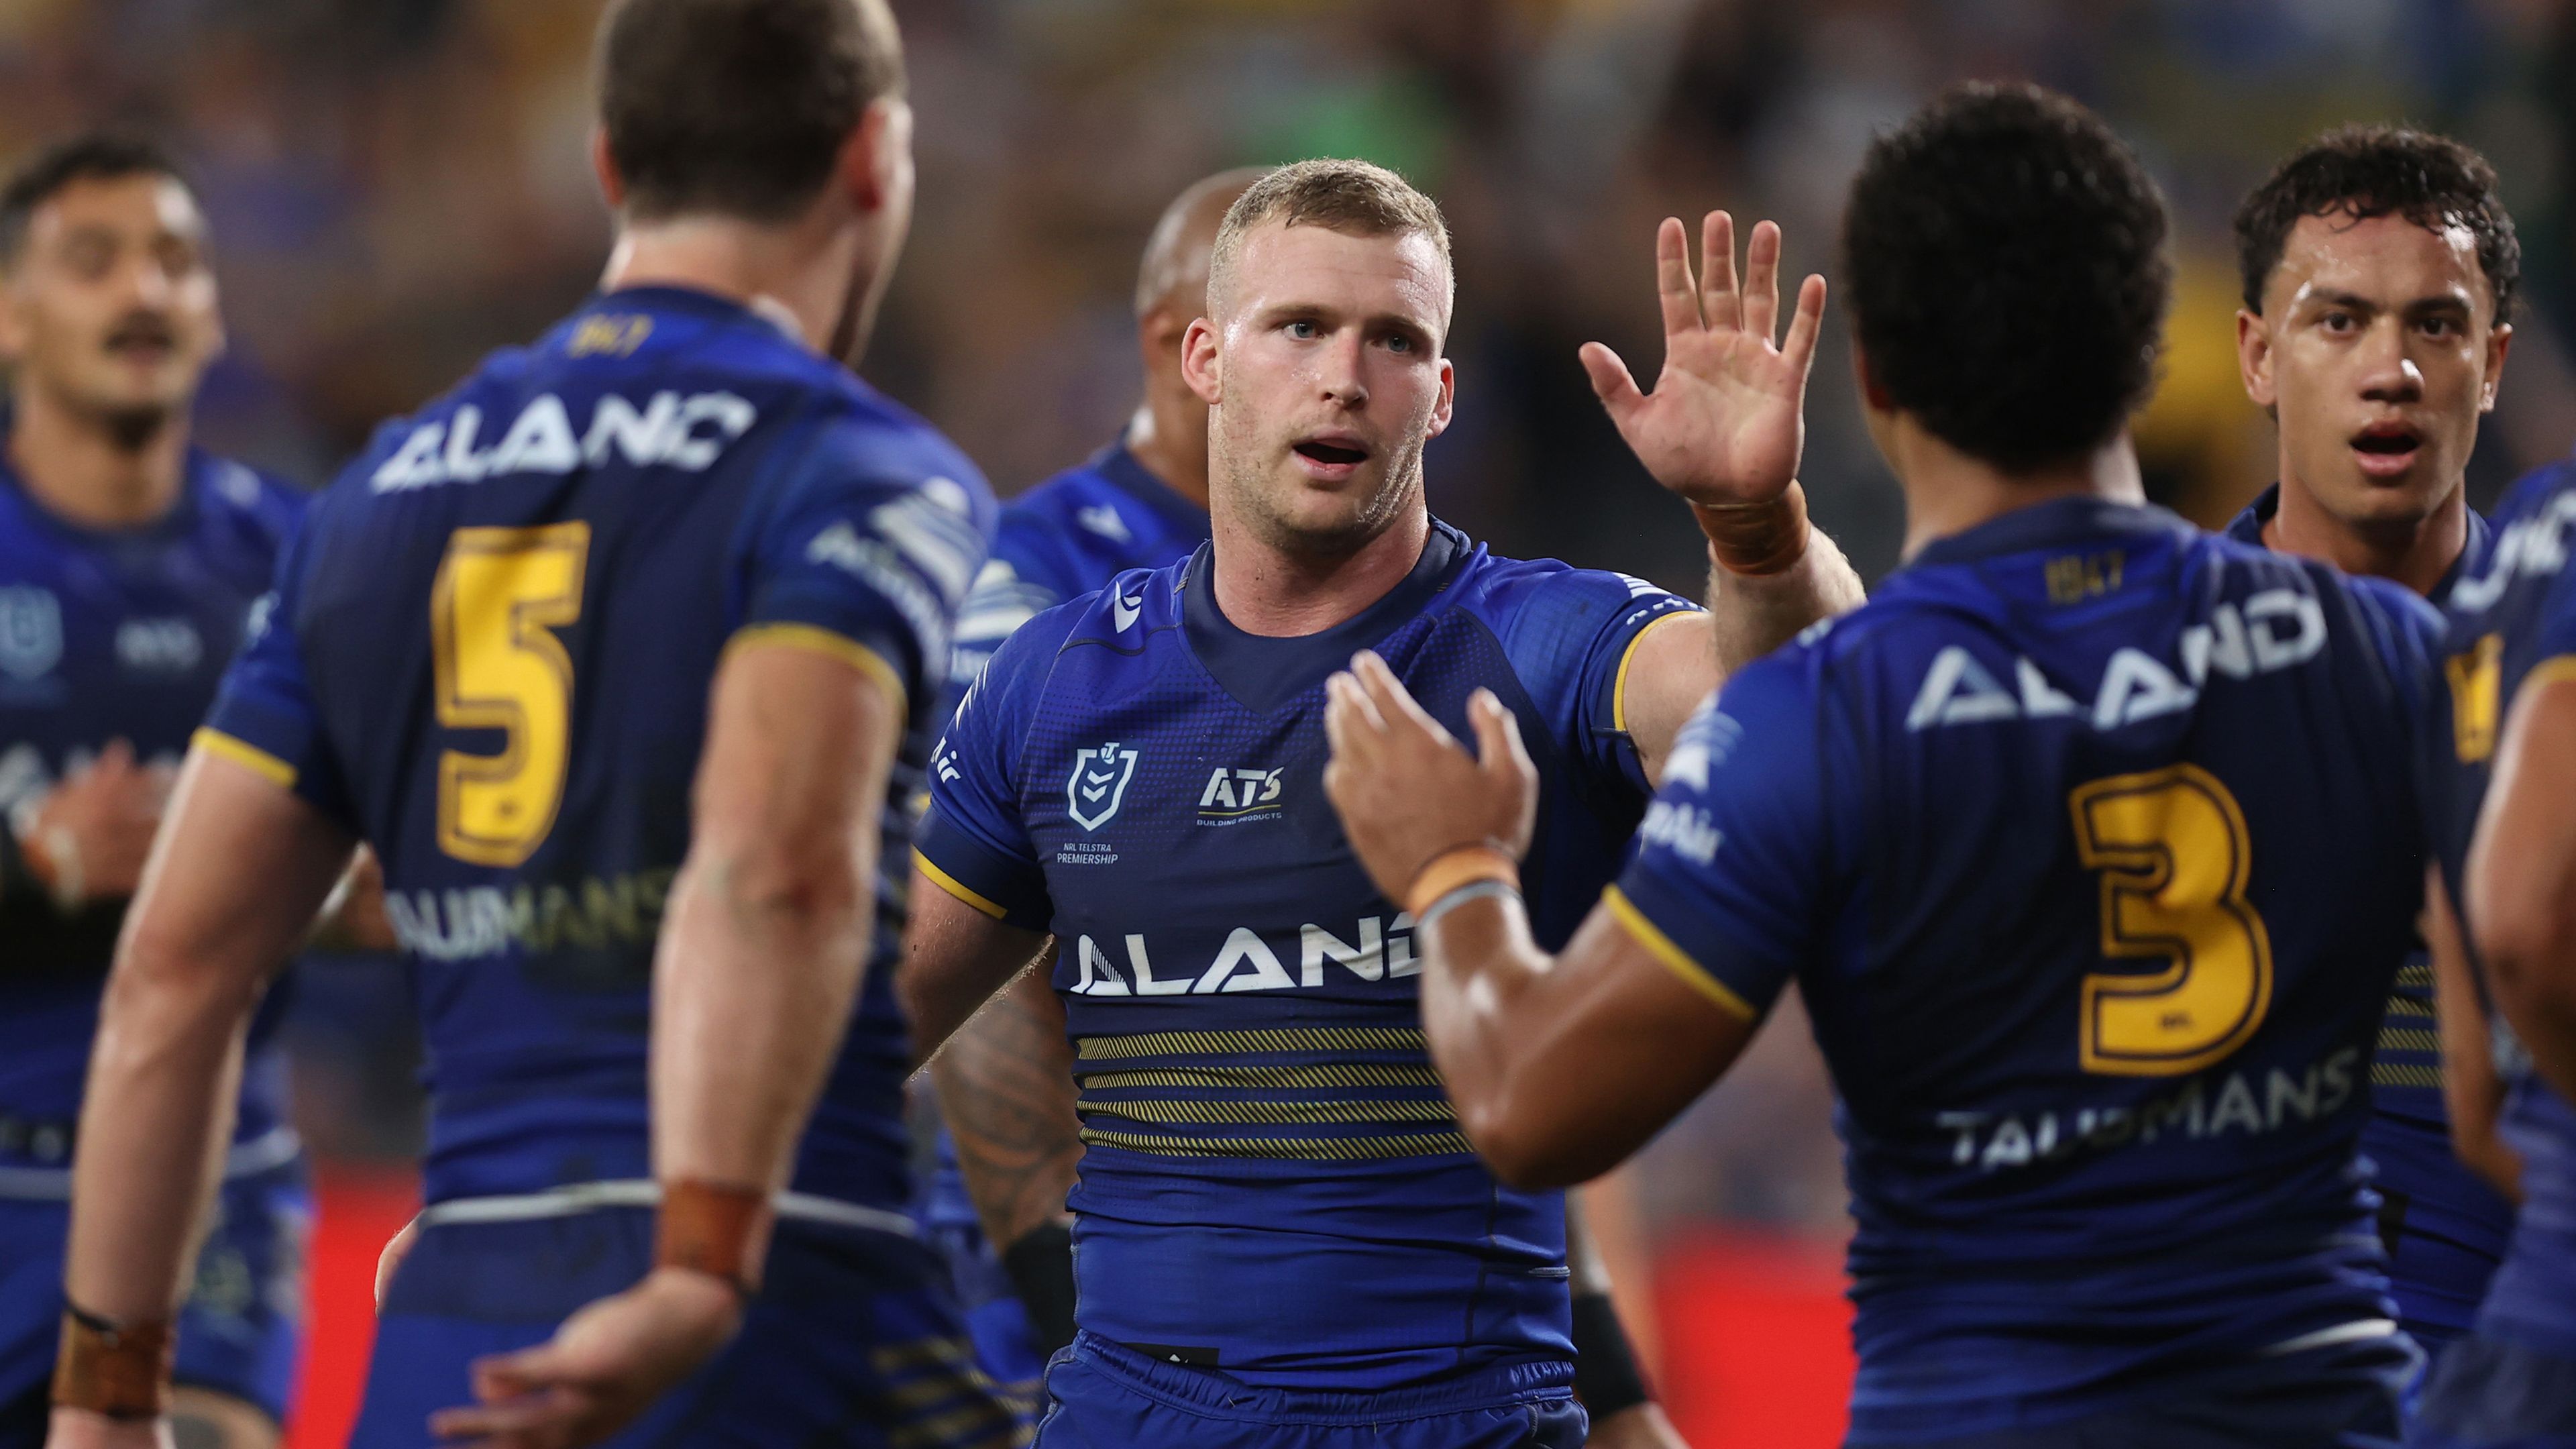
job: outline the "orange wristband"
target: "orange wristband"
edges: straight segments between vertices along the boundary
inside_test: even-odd
[[[1712,560],[1736,574],[1754,576],[1776,574],[1795,566],[1807,549],[1810,527],[1803,486],[1794,480],[1779,499],[1763,504],[1709,506],[1693,503],[1693,512],[1709,541]]]
[[[683,1179],[664,1184],[657,1221],[655,1266],[681,1268],[714,1276],[736,1287],[746,1298],[757,1292],[771,1219],[769,1196],[766,1192],[696,1179]]]
[[[1503,850],[1482,842],[1452,847],[1437,854],[1419,870],[1405,892],[1405,910],[1417,919],[1435,902],[1457,888],[1480,881],[1497,880],[1519,889],[1517,863]]]
[[[55,1406],[87,1410],[120,1420],[148,1420],[165,1413],[175,1351],[174,1325],[168,1319],[121,1325],[74,1308],[66,1309],[51,1394]]]

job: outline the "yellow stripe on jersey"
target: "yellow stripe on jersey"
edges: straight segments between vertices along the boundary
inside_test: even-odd
[[[885,691],[899,716],[908,713],[908,692],[898,671],[876,651],[829,629],[800,623],[772,623],[747,626],[733,634],[723,650],[728,657],[735,649],[757,645],[776,645],[816,652],[854,666]]]
[[[297,779],[297,770],[286,762],[248,743],[209,727],[199,727],[192,737],[192,746],[208,754],[226,759],[248,768],[282,789],[292,790]]]
[[[1472,1147],[1461,1133],[1411,1134],[1338,1138],[1226,1138],[1186,1137],[1102,1131],[1084,1127],[1079,1136],[1086,1145],[1104,1145],[1148,1154],[1192,1158],[1230,1157],[1312,1161],[1347,1161],[1471,1153]]]
[[[1342,1125],[1428,1123],[1455,1126],[1454,1112],[1446,1101],[1405,1099],[1381,1101],[1143,1100],[1099,1099],[1086,1094],[1079,1102],[1080,1112],[1118,1117],[1147,1125]]]
[[[1759,1014],[1746,1001],[1708,972],[1672,940],[1614,885],[1605,889],[1603,902],[1634,940],[1681,979],[1724,1010],[1748,1021],[1758,1021]]]
[[[1339,1051],[1424,1051],[1425,1037],[1419,1028],[1326,1027],[1190,1032],[1166,1032],[1079,1038],[1076,1045],[1078,1060],[1109,1060],[1148,1056],[1253,1053],[1315,1053]]]
[[[917,849],[913,853],[913,861],[920,872],[955,898],[993,919],[1002,920],[1007,918],[1007,912],[1003,907],[958,881],[939,867]]]
[[[1627,732],[1626,691],[1632,663],[1646,638],[1667,624],[1683,620],[1705,621],[1707,617],[1704,610],[1682,609],[1665,614],[1650,622],[1635,635],[1623,653],[1614,678],[1613,699],[1613,728],[1623,734]]]
[[[2576,655],[2559,655],[2535,664],[2523,677],[2522,686],[2527,688],[2565,680],[2576,679]]]

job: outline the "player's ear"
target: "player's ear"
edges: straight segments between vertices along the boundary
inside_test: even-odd
[[[1438,398],[1431,419],[1427,437],[1438,437],[1452,421],[1454,405],[1455,373],[1453,361],[1444,356],[1439,361],[1440,382]]]
[[[2250,400],[2260,407],[2271,408],[2277,403],[2272,342],[2268,321],[2261,315],[2241,306],[2236,313],[2237,346],[2242,384]]]
[[[1182,340],[1181,359],[1183,380],[1194,394],[1212,408],[1221,401],[1222,389],[1217,329],[1212,321],[1203,316],[1192,320]]]
[[[872,214],[898,208],[907,209],[912,164],[912,113],[907,101],[894,97],[881,97],[869,104],[844,146],[840,161],[840,177],[854,205],[863,213]]]
[[[2490,329],[2480,399],[2480,413],[2491,412],[2496,404],[2502,376],[2514,329],[2510,324],[2499,324]]]
[[[592,166],[606,203],[612,212],[622,210],[626,189],[625,181],[616,163],[605,126],[595,126],[592,133],[590,149]]]

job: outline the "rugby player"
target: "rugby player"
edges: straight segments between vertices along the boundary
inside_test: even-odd
[[[150,1444],[164,1408],[169,1322],[247,1019],[265,974],[361,837],[381,856],[390,916],[418,979],[433,1089],[424,1214],[384,1294],[355,1445],[647,1443],[1010,1445],[1025,1433],[979,1371],[909,1206],[903,1029],[884,968],[900,926],[908,799],[946,672],[953,614],[981,563],[994,505],[973,465],[932,429],[848,375],[907,228],[914,179],[898,37],[883,0],[627,0],[603,21],[596,165],[620,229],[599,295],[528,347],[499,352],[447,396],[392,426],[326,491],[278,571],[275,595],[190,752],[111,977],[78,1155],[55,1443]]]
[[[1157,219],[1140,265],[1134,300],[1144,394],[1119,439],[1082,464],[1040,482],[1002,508],[991,553],[958,619],[948,716],[996,647],[1034,614],[1101,587],[1121,571],[1177,563],[1209,537],[1206,406],[1180,374],[1181,342],[1204,304],[1210,251],[1226,209],[1263,172],[1249,168],[1210,175],[1182,191]],[[938,1133],[938,1168],[926,1186],[923,1220],[952,1266],[982,1363],[997,1381],[1034,1392],[1048,1357],[1072,1338],[1074,1289],[1065,1199],[1081,1149],[1076,1121],[1062,1094],[1064,1039],[1049,987],[1034,973],[1013,984],[1010,1006],[998,1005],[952,1039],[931,1066],[943,1114],[955,1125]]]
[[[104,979],[176,765],[304,508],[301,493],[191,445],[190,411],[203,374],[225,344],[205,220],[171,160],[141,140],[101,134],[67,140],[36,155],[0,192],[0,347],[13,369],[0,486],[0,812],[0,1088],[0,1446],[23,1449],[43,1441],[59,1323],[73,1143]],[[172,1411],[197,1442],[241,1448],[275,1443],[292,1376],[300,1324],[300,1267],[311,1208],[295,1138],[284,1122],[284,1064],[272,1035],[282,997],[254,1023],[211,1231],[180,1291]]]
[[[1533,757],[1510,711],[1478,698],[1471,759],[1374,653],[1332,683],[1329,791],[1370,874],[1419,921],[1426,1035],[1464,1132],[1510,1184],[1581,1181],[1630,1154],[1727,1069],[1780,989],[1795,976],[1838,1088],[1857,1232],[1850,1251],[1858,1358],[1849,1443],[1957,1446],[2325,1446],[2389,1439],[2419,1352],[2395,1325],[2355,1144],[2369,1112],[2365,1065],[2421,894],[2421,846],[2410,771],[2437,633],[2429,609],[2401,588],[2203,533],[2145,502],[2126,424],[2149,388],[2170,285],[2164,207],[2136,159],[2091,112],[2034,87],[1966,85],[1873,143],[1850,193],[1842,248],[1866,421],[1908,500],[1907,564],[1863,607],[1738,673],[1682,733],[1627,869],[1559,956],[1537,943],[1511,863],[1531,836]]]
[[[2467,505],[2465,472],[2482,416],[2494,406],[2511,338],[2520,249],[2489,163],[2459,142],[2409,129],[2371,125],[2333,130],[2294,152],[2240,205],[2235,226],[2244,293],[2236,332],[2245,390],[2278,424],[2278,479],[2229,525],[2228,536],[2400,582],[2439,605],[2488,555],[2488,525]],[[2381,1200],[2378,1221],[2402,1325],[2431,1354],[2469,1327],[2512,1228],[2513,1205],[2459,1159],[2450,1139],[2431,959],[2419,947],[2400,970],[2371,1062],[2372,1116],[2361,1141]],[[2474,1093],[2493,1074],[2478,1052],[2455,1067],[2469,1079],[2450,1088]]]
[[[1023,625],[996,653],[935,751],[904,982],[922,1049],[930,1049],[1056,936],[1052,978],[1071,1038],[1085,1149],[1074,1194],[1078,1337],[1049,1370],[1042,1445],[1576,1444],[1562,1199],[1501,1186],[1469,1152],[1422,1051],[1412,922],[1360,873],[1320,793],[1322,682],[1356,646],[1385,650],[1452,719],[1480,686],[1509,694],[1549,759],[1540,931],[1569,924],[1605,881],[1682,718],[1728,662],[1752,657],[1859,591],[1836,549],[1809,530],[1795,485],[1797,410],[1824,300],[1821,278],[1804,286],[1785,346],[1776,348],[1778,229],[1757,227],[1739,290],[1730,221],[1708,219],[1706,295],[1692,281],[1680,222],[1658,236],[1669,368],[1653,400],[1617,399],[1650,472],[1703,507],[1720,559],[1717,617],[1626,577],[1494,558],[1427,512],[1421,449],[1449,420],[1454,375],[1442,352],[1453,296],[1445,226],[1434,204],[1393,174],[1357,161],[1307,161],[1268,174],[1233,204],[1216,239],[1206,302],[1184,341],[1184,374],[1208,406],[1213,541],[1178,566],[1131,573]],[[1711,398],[1749,393],[1774,400],[1765,425],[1715,430]]]

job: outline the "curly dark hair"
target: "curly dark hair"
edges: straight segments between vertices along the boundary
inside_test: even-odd
[[[1842,238],[1842,271],[1871,377],[1898,408],[1917,415],[1932,433],[1972,456],[2014,473],[2085,455],[2118,433],[2152,387],[2171,281],[2163,200],[2136,157],[2099,117],[2070,99],[2035,86],[1971,83],[1947,91],[1871,147],[1852,188]]]
[[[141,175],[169,177],[187,183],[174,159],[154,142],[140,136],[116,131],[95,131],[74,136],[49,145],[25,161],[0,187],[0,265],[14,264],[24,245],[34,211],[76,182],[119,179]]]
[[[2302,217],[2344,214],[2359,221],[2394,214],[2429,230],[2460,226],[2474,237],[2479,264],[2491,288],[2495,323],[2509,322],[2519,280],[2521,253],[2513,221],[2499,198],[2497,173],[2483,155],[2451,138],[2403,126],[2350,124],[2317,136],[2287,158],[2241,204],[2233,220],[2245,307],[2260,315],[2264,288],[2283,255],[2288,236]]]

